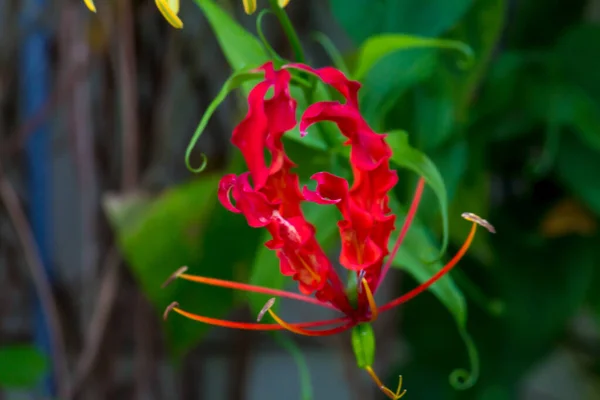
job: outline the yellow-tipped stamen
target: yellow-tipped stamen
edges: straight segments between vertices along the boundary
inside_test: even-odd
[[[165,320],[166,321],[171,311],[177,307],[179,307],[179,303],[175,301],[168,306],[167,307],[163,313],[163,320]]]
[[[179,8],[179,0],[155,0],[156,5],[159,10],[165,19],[174,27],[178,29],[183,28],[183,23],[177,15]]]
[[[271,308],[274,304],[276,299],[271,297],[263,307],[259,313],[257,317],[257,322],[260,322],[264,316],[267,311],[271,309]]]
[[[496,231],[494,227],[486,220],[480,217],[475,214],[469,212],[465,212],[461,214],[461,218],[462,217],[467,220],[475,223],[485,228],[491,233],[496,233]]]
[[[188,266],[182,266],[173,273],[161,286],[162,289],[166,288],[168,285],[178,278],[188,270]]]
[[[186,266],[180,268],[175,272],[162,284],[163,289],[176,279],[179,279],[220,287],[246,291],[293,299],[331,309],[337,310],[337,308],[330,304],[322,302],[315,298],[306,295],[253,285],[206,277],[186,274],[187,268]]]
[[[370,321],[372,322],[376,320],[378,316],[378,309],[371,290],[367,282],[366,278],[362,278],[361,282],[364,288],[367,299],[371,312],[371,319]]]
[[[96,8],[94,2],[93,4],[93,0],[84,0],[84,2],[88,9],[93,12],[96,13]]]
[[[269,331],[287,329],[279,324],[269,324],[251,323],[231,321],[208,317],[191,313],[179,308],[178,302],[172,302],[165,310],[162,317],[166,320],[172,311],[189,319],[215,326],[218,326],[227,328],[260,331]],[[346,317],[332,319],[291,324],[292,327],[297,329],[308,328],[315,328],[340,324],[341,323],[349,323],[350,319]],[[341,326],[332,330],[314,331],[308,331],[315,333],[315,336],[327,335],[331,331],[335,333],[342,331]]]
[[[395,393],[384,385],[370,365],[364,368],[368,373],[372,379],[377,385],[382,392],[392,400],[397,400],[404,396],[406,389],[401,392],[402,384],[402,376],[399,376],[399,384],[397,389]]]
[[[335,328],[328,329],[326,330],[314,331],[303,329],[288,323],[284,321],[273,311],[271,309],[275,302],[275,298],[273,298],[268,301],[258,314],[258,321],[260,321],[267,311],[273,319],[283,328],[289,331],[300,335],[309,336],[327,336],[339,333],[347,330],[351,328],[357,324],[354,322],[350,322],[344,325],[339,326]]]
[[[256,0],[243,0],[243,4],[244,10],[248,15],[253,14],[256,10],[257,7]]]
[[[495,228],[487,221],[471,213],[463,213],[462,217],[472,222],[472,227],[467,238],[459,250],[448,263],[428,280],[422,284],[401,296],[379,307],[379,312],[384,312],[408,301],[429,288],[443,276],[452,270],[465,254],[473,241],[478,225],[482,226],[492,233],[495,233]]]

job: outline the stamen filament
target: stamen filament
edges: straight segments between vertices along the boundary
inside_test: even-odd
[[[322,302],[315,298],[304,295],[291,292],[236,282],[187,274],[183,272],[187,271],[187,267],[182,267],[173,274],[163,285],[164,288],[175,279],[177,278],[213,286],[235,289],[281,297],[293,299],[320,306],[331,309],[338,309],[331,304]]]
[[[351,328],[357,324],[354,322],[350,322],[344,325],[334,328],[325,330],[315,331],[308,330],[298,327],[298,325],[290,324],[284,321],[274,312],[270,309],[266,310],[276,322],[282,327],[287,330],[300,335],[309,336],[327,336],[336,334],[347,330]]]
[[[182,310],[177,302],[174,302],[166,308],[162,318],[167,319],[169,312],[173,311],[189,319],[208,324],[221,327],[237,329],[261,331],[267,331],[287,329],[280,324],[271,324],[249,323],[231,321],[198,315]],[[342,323],[350,321],[350,319],[346,317],[342,317],[334,319],[291,324],[287,324],[293,328],[314,328]]]
[[[399,377],[399,384],[396,393],[392,392],[391,389],[387,388],[382,382],[374,371],[370,365],[364,368],[381,391],[389,398],[393,400],[397,400],[404,396],[406,389],[401,392],[402,384],[402,376]]]
[[[376,320],[378,316],[378,309],[371,290],[366,279],[362,277],[362,285],[364,286],[365,292],[367,299],[371,312],[371,317],[370,321],[372,322]]]
[[[425,184],[425,179],[421,177],[418,182],[409,210],[393,249],[389,255],[387,260],[382,269],[379,282],[377,288],[383,280],[389,270],[394,259],[408,231],[417,212],[423,192]]]
[[[383,312],[408,301],[429,288],[443,276],[449,272],[459,262],[466,252],[471,244],[477,230],[478,222],[474,221],[470,233],[462,246],[452,259],[441,269],[427,281],[396,299],[393,300],[380,307],[378,311]]]
[[[275,302],[274,297],[267,302],[258,315],[257,321],[259,321],[267,311],[275,321],[282,327],[287,330],[300,335],[311,336],[327,336],[339,333],[349,329],[356,325],[356,322],[349,320],[347,324],[330,329],[318,331],[314,331],[303,329],[297,324],[290,324],[284,321],[271,309]]]

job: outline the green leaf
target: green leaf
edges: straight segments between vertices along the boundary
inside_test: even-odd
[[[224,315],[234,303],[234,293],[229,290],[207,286],[199,288],[197,284],[184,281],[173,282],[166,289],[161,289],[162,284],[178,267],[189,266],[189,273],[232,280],[236,280],[243,271],[246,262],[254,255],[259,237],[257,231],[248,227],[244,218],[230,212],[217,203],[216,194],[219,176],[207,174],[192,182],[174,187],[150,202],[144,201],[143,209],[130,211],[138,215],[124,219],[121,204],[132,206],[132,201],[115,197],[106,199],[105,207],[115,229],[126,260],[145,294],[157,309],[157,314],[161,314],[172,301],[178,301],[183,309],[194,313],[216,317]],[[174,355],[179,356],[198,342],[208,329],[208,325],[188,320],[178,315],[171,315],[164,324],[169,345]]]
[[[575,26],[563,36],[557,45],[555,58],[558,69],[569,81],[578,86],[592,97],[595,101],[600,103],[600,59],[592,55],[600,53],[600,27],[595,24],[581,24]]]
[[[464,369],[454,370],[450,376],[450,382],[457,389],[466,389],[470,387],[477,381],[479,373],[479,359],[476,347],[467,330],[467,306],[463,295],[450,276],[446,275],[440,279],[429,289],[450,312],[456,322],[460,334],[466,347],[470,364],[470,372]],[[438,255],[435,247],[426,230],[415,217],[392,264],[393,267],[404,269],[420,283],[425,282],[444,266],[438,261],[432,263],[423,260],[432,259]],[[396,199],[392,198],[390,202],[391,207],[398,218],[397,225],[402,226],[403,221],[406,217],[406,210],[397,203]],[[390,246],[393,246],[398,236],[398,230],[391,234]]]
[[[556,124],[573,128],[575,132],[579,134],[581,140],[595,150],[600,152],[600,104],[596,102],[583,90],[577,87],[571,85],[567,86],[562,85],[560,86],[553,86],[550,90],[552,94],[549,98],[551,102],[551,116],[547,114],[544,116],[548,119],[551,118]]]
[[[375,338],[372,326],[368,323],[361,323],[352,328],[351,337],[351,341],[357,364],[360,369],[373,366],[375,355]]]
[[[591,171],[600,171],[600,159],[599,152],[595,151],[587,146],[580,140],[572,135],[562,135],[556,166],[559,177],[565,186],[572,190],[575,195],[581,199],[598,215],[600,215],[600,187],[597,174]]]
[[[313,397],[313,393],[309,369],[305,358],[301,351],[294,341],[280,332],[272,332],[273,337],[278,344],[290,353],[296,363],[298,368],[301,386],[301,400],[311,400]]]
[[[259,40],[253,35],[248,32],[229,15],[211,0],[195,0],[196,4],[200,7],[212,27],[221,48],[232,69],[236,71],[246,68],[259,66],[268,61],[268,56],[265,52]]]
[[[373,35],[381,33],[401,33],[433,37],[444,32],[456,23],[472,4],[472,0],[431,0],[427,1],[417,0],[356,0],[352,1],[342,0],[330,0],[331,7],[335,17],[350,36],[356,43],[360,43]]]
[[[356,67],[353,73],[353,79],[362,80],[375,65],[385,57],[399,51],[418,48],[447,49],[455,50],[461,53],[464,58],[461,64],[467,66],[473,63],[474,59],[474,55],[470,47],[463,43],[458,41],[442,39],[435,39],[399,34],[386,34],[372,37],[371,37],[364,42],[359,50],[358,58]]]
[[[363,80],[363,87],[360,93],[360,103],[363,116],[378,132],[386,129],[383,123],[385,118],[395,105],[399,104],[400,100],[407,90],[431,76],[437,64],[436,51],[426,48],[415,48],[392,54],[384,58],[374,66]],[[393,127],[404,126],[398,124]]]
[[[42,353],[32,345],[13,345],[0,347],[0,388],[29,388],[39,383],[48,369],[48,361]]]
[[[399,130],[390,132],[387,139],[393,151],[392,162],[399,166],[410,170],[423,177],[427,183],[435,193],[438,200],[442,220],[443,230],[443,234],[442,247],[438,255],[432,257],[430,260],[438,258],[445,253],[447,247],[449,230],[448,225],[448,200],[445,185],[440,173],[433,162],[424,154],[410,145],[408,141],[408,133]]]
[[[396,268],[406,269],[418,282],[423,283],[443,267],[440,261],[432,262],[426,261],[438,258],[438,252],[434,243],[430,238],[425,227],[415,218],[392,264]],[[446,275],[430,288],[436,296],[448,309],[460,325],[464,325],[466,321],[466,304],[462,294],[450,276]],[[406,209],[398,205],[396,201],[392,198],[391,206],[397,216],[397,226],[401,226],[406,216]],[[398,230],[391,234],[390,248],[393,246],[398,236]]]

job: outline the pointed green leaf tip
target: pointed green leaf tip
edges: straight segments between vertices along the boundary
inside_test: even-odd
[[[361,323],[353,328],[351,338],[352,344],[358,367],[362,369],[372,366],[374,362],[375,352],[375,339],[373,330],[371,324],[367,323]]]

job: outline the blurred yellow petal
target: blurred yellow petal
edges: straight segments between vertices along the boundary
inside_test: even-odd
[[[175,28],[180,29],[183,27],[183,23],[177,15],[179,8],[179,0],[155,0],[157,6],[159,10],[165,19]],[[177,12],[171,7],[171,3],[177,3],[175,4]]]
[[[167,0],[167,2],[169,6],[174,13],[177,14],[179,13],[180,5],[180,1],[178,0]]]
[[[96,8],[92,0],[84,0],[85,5],[87,6],[89,10],[95,13],[96,12]]]
[[[247,14],[251,14],[255,12],[257,7],[257,5],[256,0],[243,0],[243,3],[244,9]]]
[[[278,5],[282,8],[286,7],[290,0],[278,0]]]
[[[546,215],[542,221],[540,229],[543,236],[550,238],[560,237],[572,234],[577,234],[585,236],[593,235],[597,228],[597,223],[592,213],[579,203],[572,199],[564,199],[557,203]]]

